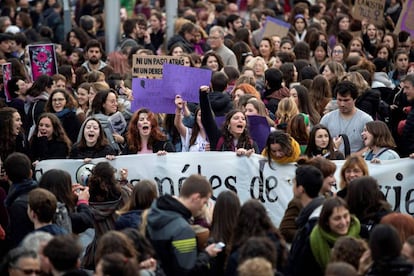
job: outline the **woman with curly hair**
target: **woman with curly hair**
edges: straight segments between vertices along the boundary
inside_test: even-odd
[[[66,134],[64,129],[59,119],[55,114],[49,113],[43,113],[39,118],[34,131],[34,134],[30,141],[30,154],[32,161],[39,161],[47,159],[63,159],[68,158],[71,147],[71,142],[69,138]]]
[[[174,152],[175,150],[173,145],[167,139],[165,134],[161,130],[158,125],[158,121],[156,115],[148,109],[142,108],[135,112],[132,117],[126,135],[127,145],[124,150],[123,154],[157,153],[157,155],[164,155],[168,152]]]
[[[201,118],[202,124],[205,128],[210,144],[211,149],[218,151],[232,151],[236,152],[238,156],[244,155],[249,156],[254,152],[259,153],[258,147],[255,141],[253,141],[248,132],[246,116],[241,110],[234,109],[227,113],[221,131],[214,120],[213,113],[210,106],[210,102],[208,97],[209,87],[205,86],[201,86],[199,92],[200,100]]]
[[[8,155],[16,151],[21,152],[26,152],[25,143],[24,137],[21,129],[22,125],[21,117],[19,113],[15,108],[9,107],[0,108],[0,160],[4,162]]]
[[[227,263],[225,275],[236,275],[238,263],[238,259],[240,248],[250,237],[268,237],[274,244],[277,251],[277,258],[276,263],[272,265],[277,268],[277,270],[282,271],[285,267],[288,253],[285,240],[280,233],[278,228],[273,224],[264,206],[257,200],[252,199],[244,203],[241,208],[235,225],[231,243],[231,249],[229,258]]]

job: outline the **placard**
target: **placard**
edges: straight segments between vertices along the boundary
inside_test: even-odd
[[[184,65],[184,61],[183,57],[166,56],[150,55],[133,55],[132,76],[138,78],[152,78],[161,79],[163,76],[163,64],[167,64]]]
[[[55,49],[55,44],[40,44],[38,45],[28,45],[27,48],[29,55],[31,74],[32,81],[35,81],[39,76],[44,75],[52,76],[58,73],[57,66],[57,61]]]
[[[394,33],[398,34],[399,32],[403,30],[409,32],[413,40],[414,34],[414,0],[406,0],[404,4],[398,21],[396,27],[394,31]]]
[[[12,66],[11,68],[12,64],[10,63],[5,63],[3,64],[2,65],[3,83],[5,98],[6,96],[6,101],[9,102],[13,99],[12,98],[8,89],[8,81],[11,79],[12,75],[12,70],[11,72]]]
[[[278,37],[283,37],[287,35],[291,26],[292,25],[286,22],[269,16],[267,16],[262,37],[271,37],[275,35],[280,36]]]
[[[384,14],[385,1],[387,0],[356,0],[354,6],[353,14],[352,14],[354,19],[362,20],[367,19],[369,23],[373,23],[377,25],[382,24],[384,20]]]

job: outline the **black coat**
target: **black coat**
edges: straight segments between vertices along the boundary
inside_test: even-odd
[[[375,89],[369,89],[363,93],[356,99],[355,106],[368,114],[375,120],[377,116],[377,113],[379,109],[380,99],[381,95],[379,91]]]

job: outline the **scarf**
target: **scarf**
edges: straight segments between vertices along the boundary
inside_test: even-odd
[[[329,262],[331,253],[331,249],[337,240],[340,236],[331,232],[327,232],[320,228],[317,224],[312,231],[310,237],[310,242],[312,253],[319,266],[324,270]],[[352,215],[350,225],[348,232],[346,236],[350,236],[352,237],[359,238],[360,228],[360,222],[356,217]]]
[[[67,114],[71,112],[75,112],[74,111],[73,109],[65,108],[63,110],[55,113],[55,114],[58,118],[62,118]]]
[[[273,156],[271,155],[272,160],[277,163],[280,164],[284,164],[294,162],[296,162],[300,155],[301,151],[300,146],[294,138],[291,138],[291,144],[293,152],[292,155],[283,157],[279,159],[277,159]],[[262,155],[267,157],[267,148],[266,148],[262,151]]]

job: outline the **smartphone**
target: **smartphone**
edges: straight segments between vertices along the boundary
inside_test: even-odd
[[[216,249],[223,249],[225,246],[226,245],[222,242],[218,242],[215,246]]]

